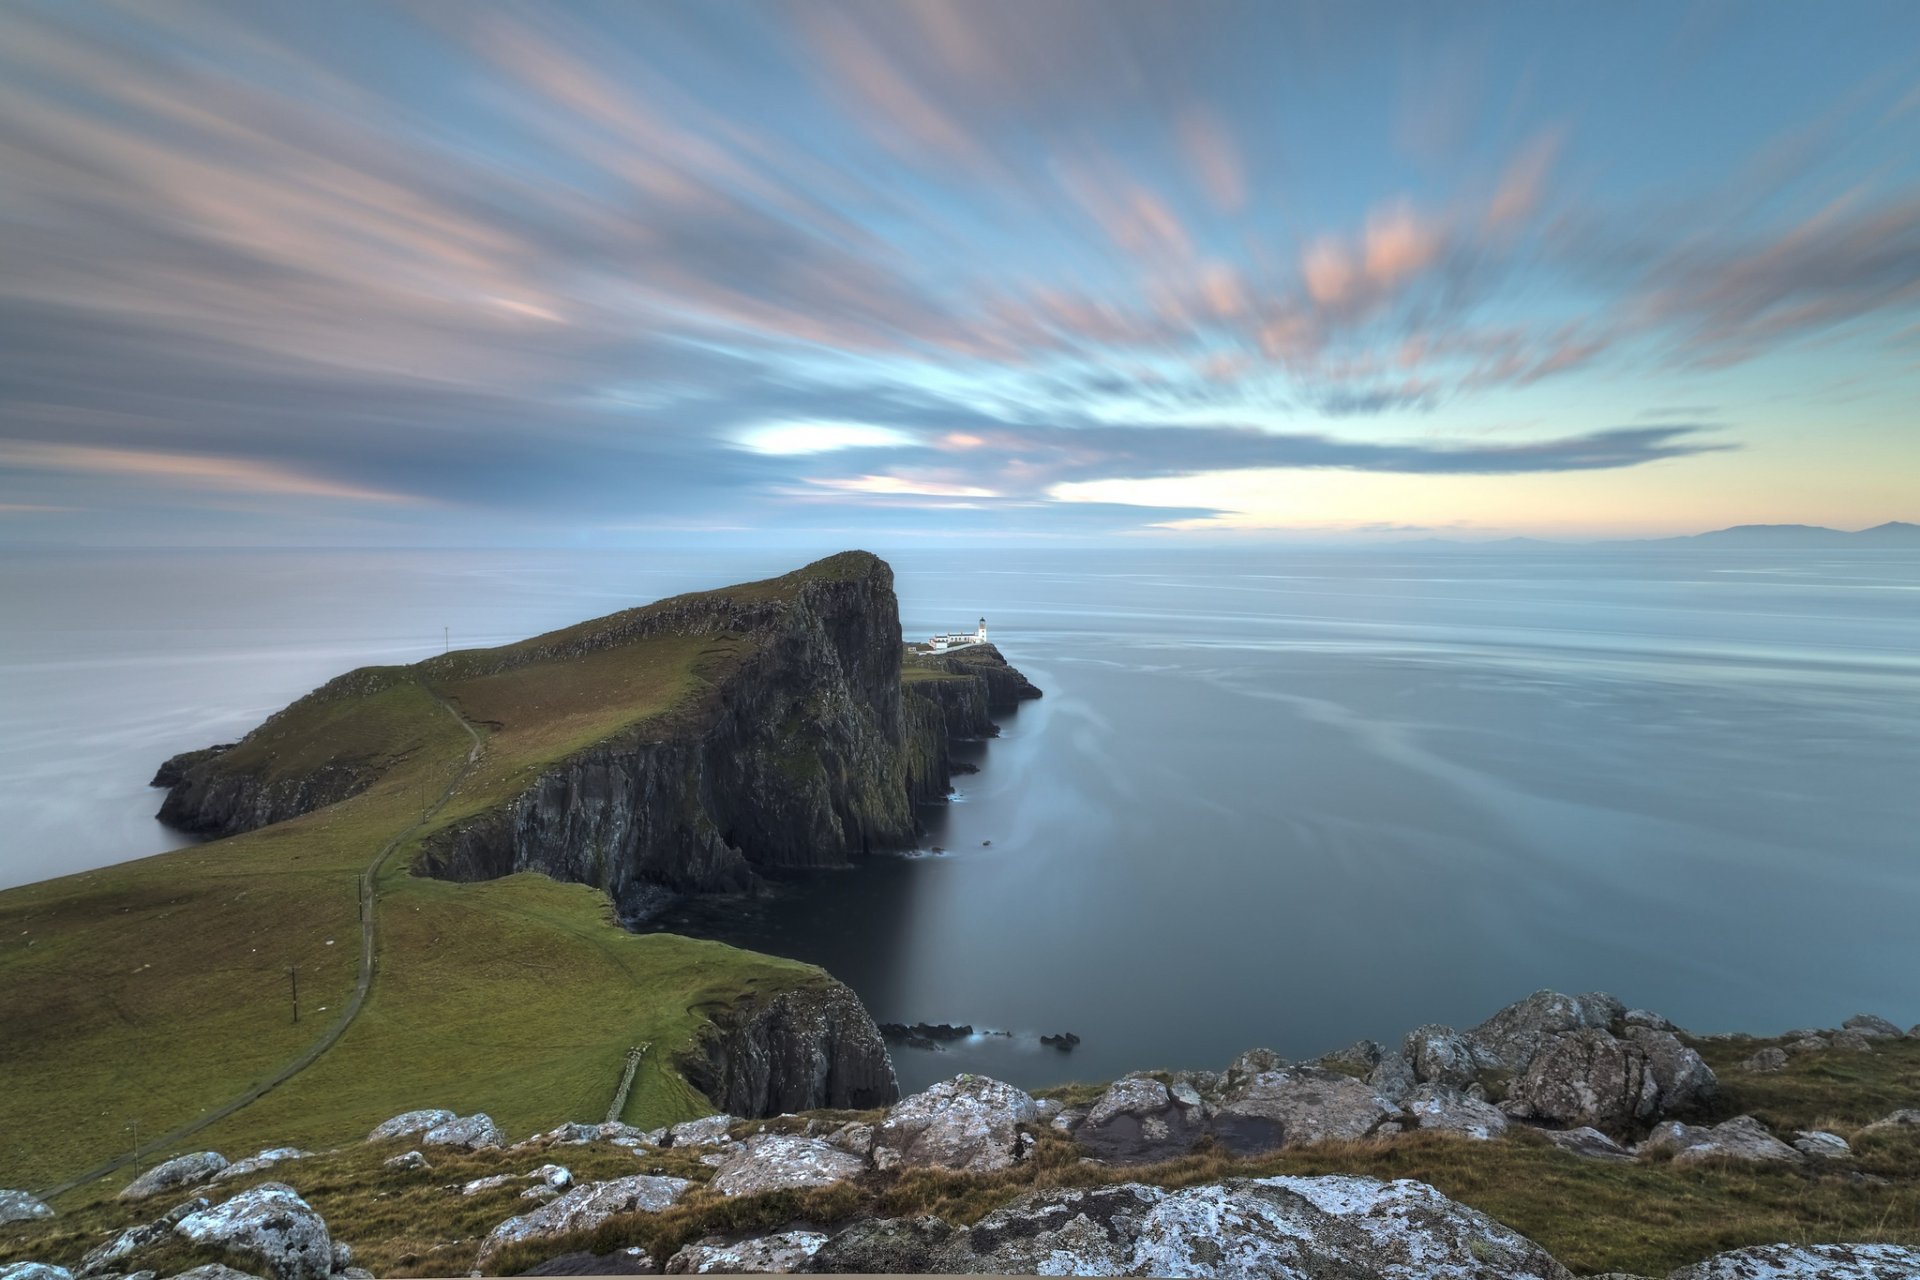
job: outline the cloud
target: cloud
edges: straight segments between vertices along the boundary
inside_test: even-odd
[[[0,442],[0,469],[96,474],[124,478],[145,484],[267,496],[331,499],[351,502],[417,504],[423,501],[415,496],[353,485],[292,471],[285,467],[243,458],[27,442]]]

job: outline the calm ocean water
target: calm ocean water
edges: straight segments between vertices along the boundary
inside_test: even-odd
[[[1534,988],[1606,989],[1702,1030],[1831,1023],[1862,1008],[1920,1021],[1920,647],[1920,557],[1898,552],[886,552],[895,566],[908,635],[988,621],[999,644],[1048,694],[1007,719],[952,803],[931,812],[924,851],[783,886],[761,903],[682,911],[673,924],[820,963],[855,987],[880,1019],[964,1022],[1019,1034],[895,1056],[909,1086],[971,1068],[1031,1085],[1151,1066],[1218,1066],[1255,1043],[1302,1056],[1431,1021],[1469,1023]],[[443,647],[494,644],[675,592],[782,571],[804,557],[775,553],[296,552],[8,553],[0,584],[0,887],[155,853],[179,842],[150,819],[159,797],[144,784],[166,754],[237,736],[278,706],[351,665],[417,659]],[[1083,1037],[1072,1056],[1040,1048],[1036,1035],[1066,1029]]]

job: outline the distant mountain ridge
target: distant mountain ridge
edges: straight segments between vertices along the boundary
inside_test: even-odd
[[[1643,540],[1648,542],[1667,545],[1684,544],[1764,548],[1803,547],[1865,547],[1920,548],[1920,524],[1900,521],[1890,521],[1867,529],[1852,531],[1800,524],[1752,524],[1735,526],[1693,535]]]

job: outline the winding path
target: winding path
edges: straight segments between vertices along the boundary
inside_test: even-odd
[[[410,836],[442,809],[479,760],[485,743],[478,730],[449,701],[423,682],[422,686],[445,711],[457,721],[473,741],[464,762],[434,802],[414,822],[394,835],[378,852],[360,876],[358,896],[362,946],[355,989],[340,1015],[321,1037],[299,1057],[270,1077],[194,1120],[37,1194],[41,1200],[50,1200],[106,1176],[139,1159],[161,1152],[215,1123],[229,1117],[309,1067],[338,1042],[360,1013],[372,988],[375,959],[375,912],[377,879],[389,857]]]

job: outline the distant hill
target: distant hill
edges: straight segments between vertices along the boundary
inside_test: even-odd
[[[1697,545],[1757,549],[1842,547],[1849,548],[1920,548],[1920,524],[1898,521],[1891,521],[1865,530],[1850,531],[1800,524],[1759,524],[1741,525],[1690,536],[1647,540],[1662,545]]]

